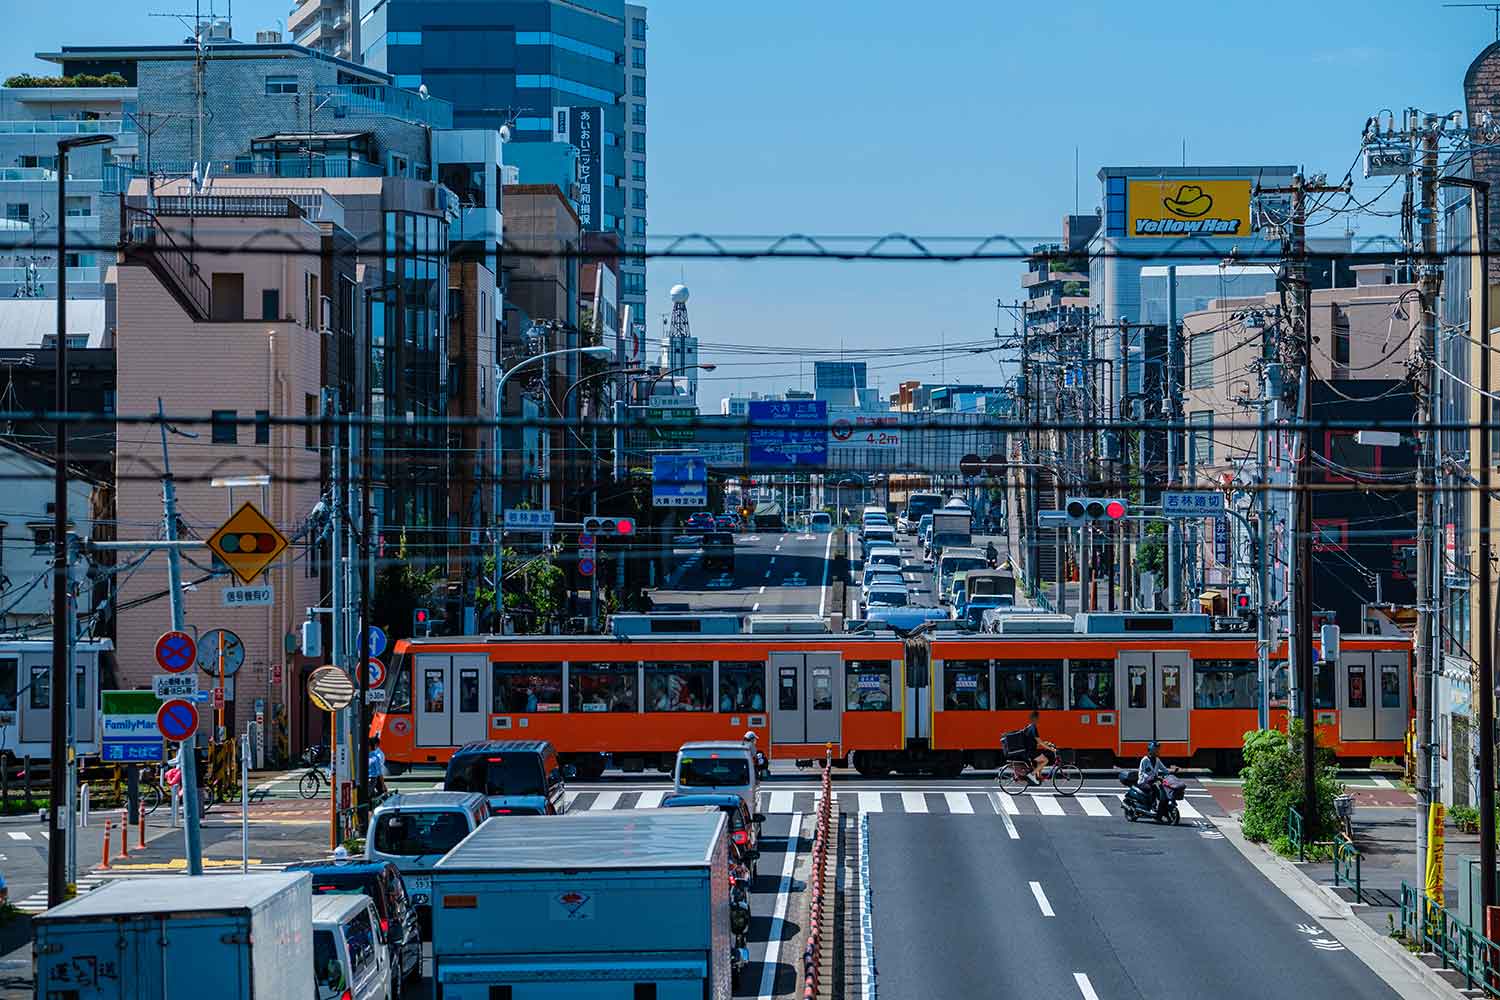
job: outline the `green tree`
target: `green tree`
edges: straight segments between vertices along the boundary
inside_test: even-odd
[[[1156,574],[1160,581],[1165,571],[1165,525],[1159,522],[1146,522],[1145,538],[1137,545],[1135,557],[1135,568],[1140,572],[1150,572]]]
[[[374,622],[386,626],[392,639],[411,637],[412,615],[417,607],[433,608],[439,600],[438,588],[444,574],[440,565],[422,568],[415,564],[409,556],[405,536],[403,532],[394,560],[383,567],[377,572],[371,607]]]
[[[1290,732],[1271,729],[1247,732],[1244,737],[1243,751],[1245,766],[1241,771],[1245,808],[1242,818],[1242,829],[1248,840],[1271,843],[1273,848],[1284,854],[1292,853],[1287,834],[1288,810],[1295,807],[1306,816],[1303,801],[1302,725],[1300,720],[1292,720]],[[1335,758],[1331,750],[1322,746],[1315,748],[1315,787],[1317,799],[1317,829],[1324,835],[1337,828],[1337,820],[1334,799],[1344,791],[1337,779]]]

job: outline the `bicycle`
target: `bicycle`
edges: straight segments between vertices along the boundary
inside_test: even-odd
[[[1059,795],[1072,796],[1079,791],[1083,783],[1083,771],[1074,763],[1075,751],[1059,749],[1055,763],[1044,767],[1044,775],[1050,770],[1050,779],[1054,789]],[[996,779],[1001,789],[1013,797],[1025,793],[1031,784],[1028,778],[1032,770],[1035,755],[1008,755],[1006,761],[998,768]]]
[[[321,794],[324,787],[330,785],[329,775],[318,765],[314,764],[305,772],[300,777],[298,786],[300,795],[305,799],[315,799]]]

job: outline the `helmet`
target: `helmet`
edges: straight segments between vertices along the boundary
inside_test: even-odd
[[[1153,740],[1148,743],[1147,749],[1149,753],[1155,753],[1159,752],[1159,742]]]
[[[751,731],[747,731],[743,738],[746,741],[754,743],[759,739],[757,735],[752,729]]]

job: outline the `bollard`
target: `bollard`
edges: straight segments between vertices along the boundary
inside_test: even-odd
[[[120,858],[129,858],[128,839],[128,824],[123,815],[120,827]]]
[[[138,835],[137,848],[142,851],[146,846],[146,822],[144,809],[140,809],[138,816]]]
[[[110,868],[110,839],[112,831],[111,826],[111,821],[106,820],[104,831],[102,854],[101,868],[106,869]]]
[[[90,816],[90,791],[88,783],[84,783],[80,789],[79,807],[80,821],[80,826],[84,828],[88,828]]]

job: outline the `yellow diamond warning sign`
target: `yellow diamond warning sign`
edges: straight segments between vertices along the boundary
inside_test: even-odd
[[[245,502],[208,540],[209,547],[243,583],[250,584],[287,548],[287,540],[271,522],[250,502]]]

